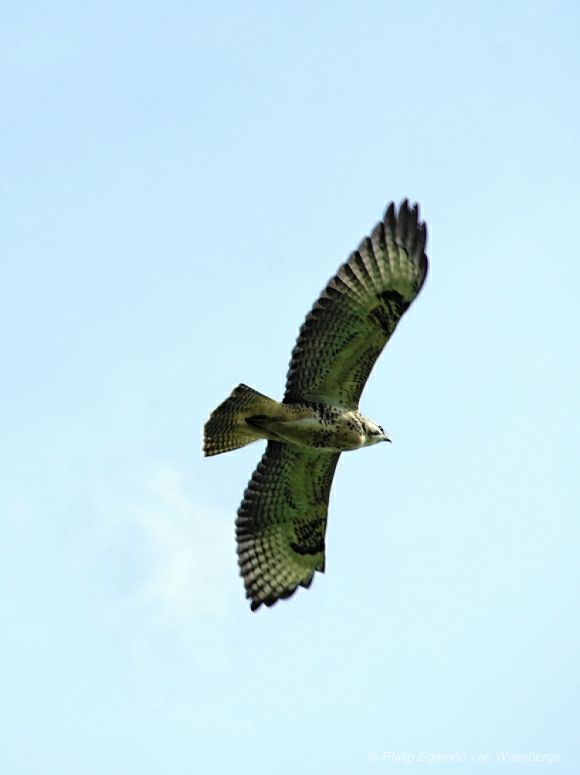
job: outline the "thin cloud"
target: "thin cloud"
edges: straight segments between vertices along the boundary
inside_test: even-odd
[[[192,614],[201,610],[208,612],[221,609],[226,603],[226,595],[231,592],[228,570],[235,556],[231,520],[193,502],[188,495],[182,476],[175,470],[165,468],[156,472],[150,480],[150,504],[140,506],[135,513],[136,525],[141,534],[149,555],[146,574],[138,593],[146,600],[161,607],[168,613],[179,618],[189,618]]]

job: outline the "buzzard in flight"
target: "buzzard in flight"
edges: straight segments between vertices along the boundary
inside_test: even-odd
[[[340,453],[389,440],[382,427],[362,416],[358,402],[372,368],[399,321],[421,289],[427,273],[426,225],[420,221],[418,204],[410,207],[405,199],[397,211],[391,202],[383,219],[331,279],[306,318],[292,352],[283,402],[279,403],[241,383],[211,415],[204,428],[203,454],[210,456],[236,449],[260,439],[267,439],[267,447],[245,491],[236,522],[237,548],[240,570],[252,610],[292,595],[298,586],[309,587],[316,571],[324,572],[326,523],[330,488]]]

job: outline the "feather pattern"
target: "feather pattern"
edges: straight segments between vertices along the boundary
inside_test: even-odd
[[[339,454],[301,448],[270,440],[265,452],[251,479],[238,512],[236,526],[239,566],[253,611],[262,604],[269,606],[279,599],[290,596],[298,586],[309,587],[315,571],[324,571],[326,522],[330,489]]]
[[[402,316],[420,291],[426,277],[428,262],[425,254],[426,226],[420,222],[418,205],[410,207],[405,199],[397,214],[391,202],[383,219],[329,282],[305,320],[292,353],[287,379],[284,403],[303,401],[323,402],[353,409],[357,409],[360,397],[373,366]]]

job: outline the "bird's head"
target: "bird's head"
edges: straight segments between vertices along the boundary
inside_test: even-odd
[[[365,426],[366,446],[373,445],[382,441],[392,442],[381,426],[369,420],[365,420]]]

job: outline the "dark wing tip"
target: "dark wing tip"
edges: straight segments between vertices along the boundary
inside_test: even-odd
[[[406,197],[401,202],[397,210],[394,202],[390,202],[386,210],[383,221],[385,231],[389,233],[392,240],[406,250],[409,256],[412,256],[418,270],[417,292],[422,286],[428,273],[428,258],[425,252],[428,231],[426,223],[420,219],[420,205],[415,202],[410,205]]]
[[[262,597],[253,597],[254,594],[248,590],[246,593],[246,597],[250,599],[250,608],[252,612],[256,611],[263,605],[270,608],[276,604],[280,600],[286,599],[292,596],[296,591],[299,586],[309,587],[312,580],[312,577],[308,583],[301,583],[282,591],[277,594],[272,594]]]
[[[420,205],[416,202],[410,205],[407,197],[401,201],[397,212],[394,202],[390,202],[385,212],[383,223],[397,241],[410,249],[419,256],[424,252],[427,240],[427,224],[420,219]]]

